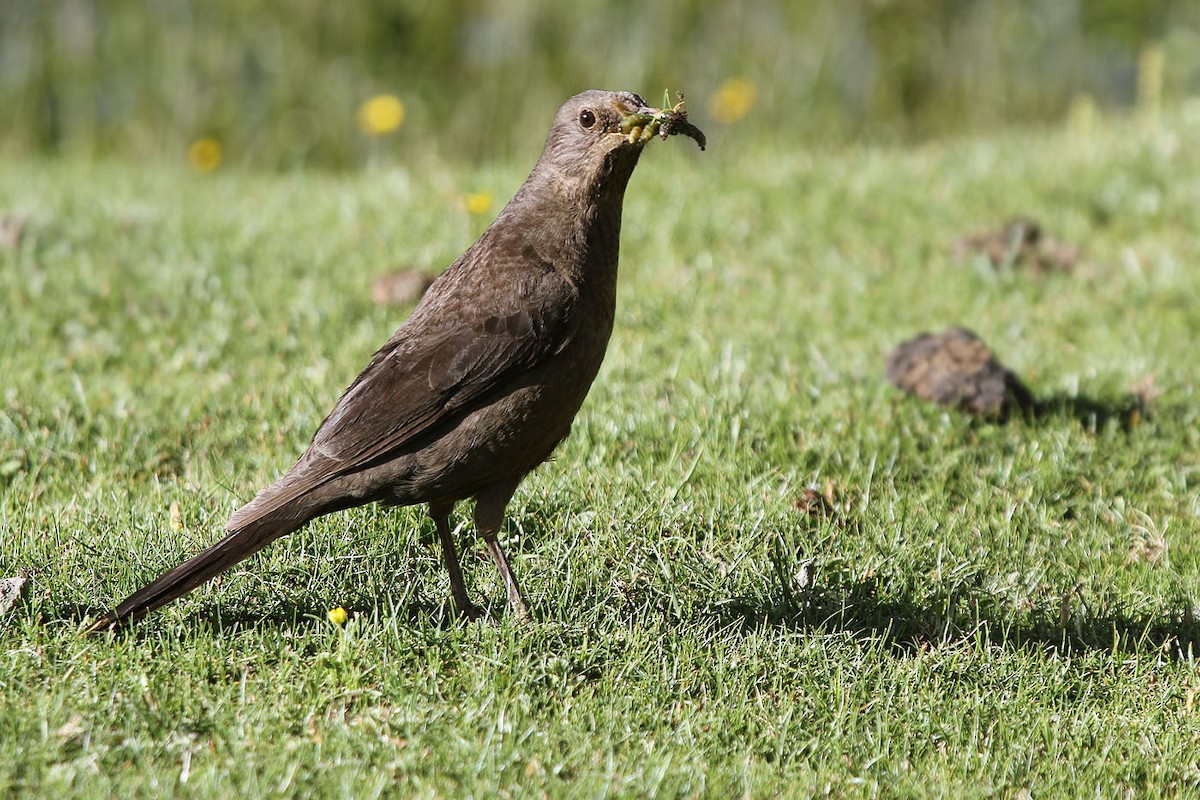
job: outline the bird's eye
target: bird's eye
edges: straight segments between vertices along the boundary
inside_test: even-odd
[[[592,128],[596,121],[594,113],[590,109],[584,109],[580,114],[579,119],[580,125],[586,129]]]

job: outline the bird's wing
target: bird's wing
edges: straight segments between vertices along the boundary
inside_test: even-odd
[[[484,395],[504,385],[513,376],[529,370],[566,345],[571,337],[570,315],[574,292],[568,283],[554,275],[554,298],[539,288],[530,293],[536,302],[516,302],[476,315],[470,324],[432,322],[437,328],[403,332],[382,348],[343,396],[316,433],[310,449],[333,462],[338,473],[358,470],[381,460],[431,428],[452,420]]]
[[[465,314],[416,315],[386,343],[354,381],[318,429],[306,454],[280,482],[266,489],[229,521],[231,529],[280,507],[330,479],[386,461],[416,437],[459,420],[476,401],[565,348],[575,332],[572,313],[577,295],[574,285],[549,268],[521,276],[522,286],[510,286],[507,298],[488,310],[476,307]]]

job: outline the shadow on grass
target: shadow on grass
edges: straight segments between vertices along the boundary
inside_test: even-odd
[[[998,598],[984,589],[962,584],[935,592],[931,598],[918,598],[888,587],[886,597],[879,579],[821,581],[810,568],[773,555],[775,578],[762,586],[762,595],[737,597],[711,605],[702,613],[723,628],[759,629],[766,626],[801,632],[844,632],[861,639],[884,643],[900,655],[909,655],[951,642],[974,641],[1011,649],[1031,648],[1063,654],[1083,651],[1143,654],[1158,650],[1167,659],[1191,659],[1200,653],[1200,608],[1183,596],[1170,600],[1161,611],[1130,611],[1103,603],[1092,603],[1075,588],[1066,593],[1056,609],[1048,609],[1044,597],[1041,606],[1022,613],[998,604]],[[248,629],[303,630],[328,625],[325,606],[299,584],[292,590],[257,604],[244,596],[193,600],[193,609],[168,624],[182,635],[186,628],[201,627],[213,632],[234,634]],[[407,627],[446,630],[462,623],[449,597],[422,600],[414,588],[364,589],[343,599],[351,616],[389,619]],[[66,623],[83,628],[110,609],[82,604],[42,608],[40,624]],[[488,621],[502,621],[509,612],[504,593],[485,597],[478,589],[472,594]],[[112,635],[144,638],[167,628],[155,612],[137,625],[116,630]],[[541,533],[526,519],[524,534],[508,548],[511,554],[535,549]],[[1088,401],[1065,404],[1063,413],[1085,417],[1095,409]],[[553,621],[555,615],[533,603],[534,622]],[[398,554],[391,574],[405,574],[404,557]],[[372,562],[371,571],[388,571],[388,563]],[[423,580],[408,567],[410,581]],[[679,626],[687,624],[668,610]],[[608,599],[619,615],[617,599]]]
[[[993,607],[996,598],[983,592],[938,597],[935,607],[908,597],[881,598],[876,580],[781,590],[780,580],[767,587],[770,597],[729,599],[713,606],[703,615],[714,617],[721,628],[735,626],[748,631],[772,626],[797,632],[848,633],[860,639],[882,642],[903,657],[952,642],[981,641],[988,645],[1016,649],[1030,648],[1066,655],[1083,651],[1143,654],[1156,651],[1173,660],[1189,660],[1200,654],[1200,624],[1195,607],[1182,599],[1164,612],[1130,612],[1117,608],[1092,609],[1083,596],[1073,590],[1063,597],[1059,614],[1032,612],[1022,620],[1009,609]],[[169,623],[182,637],[184,628],[200,627],[215,633],[235,634],[248,629],[296,630],[326,625],[325,610],[311,603],[282,601],[267,609],[235,609],[210,601],[181,620]],[[404,626],[445,630],[462,623],[451,601],[396,603],[391,595],[356,597],[350,607],[351,614],[396,618]],[[67,622],[81,627],[107,610],[77,603],[43,611],[40,623]],[[99,634],[143,638],[160,635],[164,625],[151,616],[134,626]],[[509,612],[503,599],[482,605],[485,620],[497,622]],[[534,607],[534,620],[544,618]]]
[[[259,591],[212,589],[179,599],[188,606],[184,613],[172,613],[173,603],[152,612],[134,624],[122,624],[111,630],[112,634],[139,636],[170,626],[200,627],[218,634],[254,628],[298,631],[332,624],[326,619],[331,606],[343,606],[351,617],[386,618],[408,626],[446,630],[461,622],[447,588],[445,596],[433,592],[427,601],[419,587],[429,578],[414,559],[415,552],[435,538],[423,531],[403,548],[389,551],[338,548],[324,551],[305,567],[296,562],[282,569],[266,569],[255,556],[230,570],[256,577]],[[39,624],[71,624],[82,630],[112,610],[112,606],[67,604],[37,608]],[[472,594],[480,618],[498,620],[509,610],[506,598],[485,597],[478,591]],[[460,538],[460,556],[468,556],[477,541],[469,527]],[[437,572],[442,573],[439,550]]]
[[[1093,432],[1101,430],[1111,422],[1117,422],[1123,431],[1128,432],[1138,425],[1147,414],[1143,403],[1133,396],[1127,396],[1117,400],[1095,398],[1085,395],[1054,394],[1037,401],[1027,414],[1034,422],[1049,419],[1074,419],[1087,430]]]
[[[720,604],[713,609],[722,625],[742,625],[751,629],[769,626],[798,631],[843,632],[866,639],[885,642],[899,654],[908,655],[950,642],[976,640],[994,646],[1016,649],[1031,648],[1065,655],[1084,651],[1143,654],[1158,650],[1166,659],[1189,660],[1200,654],[1200,628],[1194,607],[1184,600],[1161,612],[1130,612],[1114,608],[1093,609],[1075,589],[1063,596],[1059,613],[1014,614],[1010,609],[994,607],[995,597],[985,593],[967,593],[938,598],[936,607],[905,597],[881,599],[875,581],[869,581],[780,591],[780,582],[774,582],[775,600],[735,599]]]
[[[189,613],[183,618],[162,622],[159,612],[153,612],[135,624],[118,626],[110,631],[99,631],[89,635],[97,637],[108,635],[144,638],[149,635],[158,635],[164,627],[198,627],[216,633],[235,633],[253,628],[288,630],[312,628],[332,624],[326,621],[327,609],[309,602],[280,602],[267,609],[248,607],[234,608],[213,600]],[[451,599],[440,602],[415,601],[400,605],[390,595],[377,597],[358,596],[347,608],[351,616],[388,616],[407,626],[445,630],[462,623]],[[39,616],[38,624],[64,623],[79,627],[81,632],[110,609],[81,604],[71,604],[43,610]],[[507,612],[507,603],[481,605],[484,619],[497,620]]]

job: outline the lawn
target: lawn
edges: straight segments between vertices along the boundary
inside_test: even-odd
[[[652,142],[627,194],[617,326],[607,360],[566,444],[522,485],[509,509],[505,541],[535,613],[529,624],[514,623],[482,544],[464,524],[467,583],[492,618],[456,621],[432,526],[422,509],[356,509],[321,519],[127,632],[84,639],[86,621],[220,534],[229,513],[293,462],[336,397],[408,312],[372,303],[371,280],[395,268],[442,268],[467,246],[522,180],[536,154],[494,166],[392,163],[353,174],[189,173],[184,165],[11,160],[0,169],[0,212],[18,232],[0,243],[0,576],[27,575],[27,592],[0,620],[0,795],[85,796],[813,796],[1178,796],[1200,793],[1200,355],[1200,111],[1190,108],[1159,122],[1102,120],[1091,130],[1026,130],[910,148],[805,149],[787,140],[712,129],[706,154],[684,141]],[[902,339],[958,323],[977,331],[1051,408],[1001,425],[919,402],[886,384],[883,361]],[[959,236],[1026,213],[1083,254],[1072,271],[995,270],[981,257],[952,252]],[[462,195],[489,192],[499,200],[485,216],[463,210]],[[325,617],[337,605],[350,611],[341,628]]]

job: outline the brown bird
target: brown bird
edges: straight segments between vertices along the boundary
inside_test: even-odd
[[[456,607],[462,614],[479,614],[465,590],[449,517],[458,500],[475,499],[474,521],[505,584],[513,614],[524,617],[529,609],[498,539],[507,504],[523,477],[545,460],[566,436],[602,362],[614,320],[622,198],[642,150],[653,134],[685,133],[702,144],[702,136],[679,110],[650,109],[636,93],[591,90],[572,97],[558,110],[542,153],[528,178],[487,231],[434,282],[414,311],[353,382],[318,429],[308,449],[281,478],[232,515],[225,538],[138,591],[93,625],[91,632],[139,619],[321,515],[373,502],[399,506],[426,503],[436,525]]]

